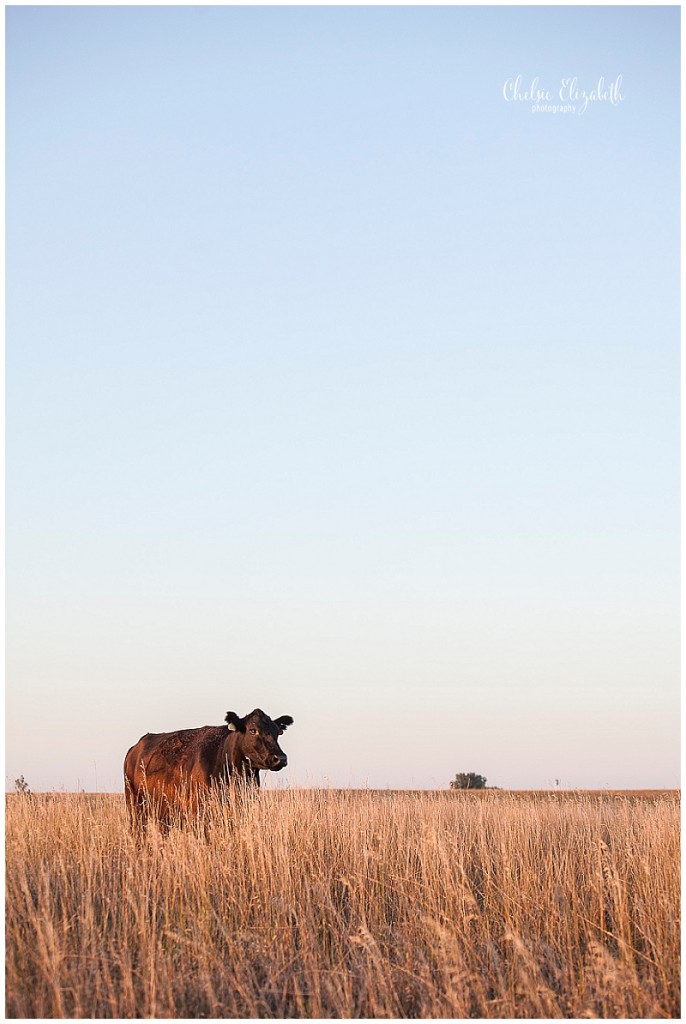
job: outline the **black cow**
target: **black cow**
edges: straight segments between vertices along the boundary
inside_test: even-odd
[[[210,726],[159,734],[146,734],[127,753],[124,764],[125,792],[131,823],[145,825],[150,811],[162,822],[169,824],[175,812],[196,812],[203,795],[218,783],[239,780],[251,787],[260,785],[259,770],[279,771],[287,765],[287,759],[277,739],[294,720],[288,715],[273,720],[258,708],[242,719],[234,712],[226,713],[227,726]]]

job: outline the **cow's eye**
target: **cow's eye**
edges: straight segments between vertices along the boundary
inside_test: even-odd
[[[258,730],[254,728],[251,728],[250,731],[253,735],[257,735],[258,734]]]

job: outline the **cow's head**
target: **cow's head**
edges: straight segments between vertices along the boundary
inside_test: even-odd
[[[273,720],[258,708],[242,719],[234,712],[228,712],[225,718],[229,730],[237,733],[241,752],[250,762],[255,769],[278,771],[286,766],[288,759],[278,744],[278,738],[289,725],[293,724],[293,717],[283,716]]]

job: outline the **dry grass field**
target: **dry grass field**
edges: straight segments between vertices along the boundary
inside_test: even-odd
[[[214,807],[208,828],[173,829],[166,839],[154,831],[138,844],[127,828],[123,795],[8,796],[6,818],[6,1007],[8,1017],[478,1018],[679,1017],[679,794],[639,794],[430,793],[263,790],[256,799]]]

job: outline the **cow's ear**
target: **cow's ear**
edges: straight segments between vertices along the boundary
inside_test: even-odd
[[[245,725],[241,718],[234,712],[231,711],[226,713],[225,720],[228,725],[228,729],[231,731],[245,731]]]
[[[282,732],[289,726],[293,724],[293,717],[286,715],[278,718],[274,721],[276,725]]]

